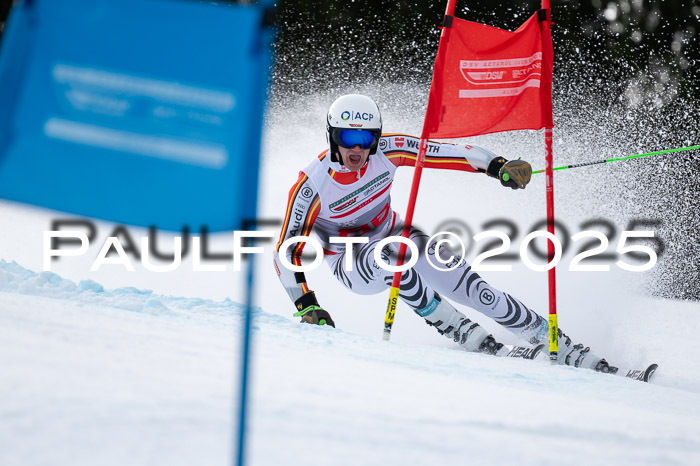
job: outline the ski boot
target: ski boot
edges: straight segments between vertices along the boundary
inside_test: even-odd
[[[558,364],[591,369],[598,372],[615,374],[618,370],[618,368],[609,364],[606,360],[590,352],[590,347],[586,347],[582,344],[573,344],[571,339],[558,328],[558,342],[559,346],[558,357]]]
[[[426,308],[414,311],[424,317],[427,324],[434,327],[440,334],[452,339],[467,351],[474,352],[478,352],[497,355],[500,350],[505,350],[502,343],[496,342],[493,336],[477,323],[469,319],[463,314],[455,309],[451,304],[443,300],[436,294],[434,299]]]
[[[477,352],[485,353],[493,355],[499,355],[503,354],[503,350],[504,346],[503,343],[496,342],[495,338],[490,334],[480,343]]]
[[[595,371],[603,373],[616,374],[618,371],[618,367],[612,366],[604,359],[601,359],[598,363],[594,369]]]
[[[501,343],[496,342],[495,338],[477,323],[465,317],[458,322],[456,329],[453,325],[445,325],[445,323],[439,320],[434,322],[426,321],[428,325],[435,327],[438,333],[452,339],[467,351],[497,355],[504,345]]]
[[[572,340],[558,328],[558,364],[590,369],[598,372],[615,374],[618,370],[618,368],[609,364],[606,360],[590,352],[590,347],[586,347],[582,344],[573,344]],[[548,322],[544,319],[540,317],[534,323],[524,330],[521,336],[526,339],[532,344],[548,344],[549,334]]]

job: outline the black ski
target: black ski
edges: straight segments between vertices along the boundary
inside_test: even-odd
[[[535,346],[517,346],[503,345],[495,355],[501,357],[506,357],[530,360],[539,359],[543,360],[547,359],[544,344],[540,344]],[[645,369],[632,369],[624,371],[605,363],[606,369],[595,370],[598,372],[619,375],[636,380],[646,382],[650,382],[655,372],[658,368],[658,364],[652,364]]]
[[[531,360],[538,359],[546,359],[545,347],[544,343],[533,347],[520,346],[505,347],[498,354],[499,356]],[[618,371],[618,367],[609,366],[611,370],[602,370],[598,372],[620,375],[635,380],[646,382],[650,382],[655,372],[658,368],[658,364],[652,364],[645,369],[632,369],[624,371]]]
[[[637,370],[632,369],[627,371],[626,373],[622,373],[625,377],[640,381],[646,382],[650,382],[654,374],[658,368],[658,364],[652,364],[645,369]]]
[[[544,344],[542,344],[532,347],[517,346],[507,347],[509,352],[503,352],[502,357],[518,358],[530,360],[534,359],[541,353],[545,346]]]

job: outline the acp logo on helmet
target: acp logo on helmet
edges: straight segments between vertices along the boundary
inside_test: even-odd
[[[360,120],[371,121],[374,116],[370,113],[365,113],[349,111],[344,111],[341,115],[342,120],[346,121],[352,118],[354,120]]]

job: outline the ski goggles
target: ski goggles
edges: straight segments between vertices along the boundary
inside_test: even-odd
[[[371,149],[376,147],[380,136],[380,132],[376,130],[348,129],[342,128],[332,128],[331,133],[331,138],[333,142],[342,147],[347,148],[351,148],[358,145],[363,149]]]

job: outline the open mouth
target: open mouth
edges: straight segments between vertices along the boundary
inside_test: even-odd
[[[357,164],[360,163],[362,156],[357,154],[349,154],[348,159],[349,157],[349,161],[353,164]]]

